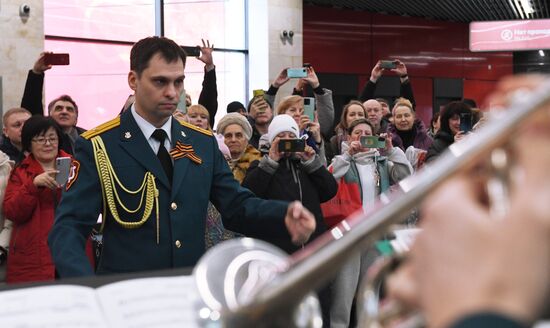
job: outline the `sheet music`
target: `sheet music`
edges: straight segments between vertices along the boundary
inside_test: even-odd
[[[136,279],[119,282],[101,287],[96,290],[100,302],[110,327],[141,328],[161,327],[165,328],[178,327],[199,327],[196,322],[197,312],[195,305],[199,298],[193,276],[181,276],[177,277],[168,277]]]
[[[67,285],[50,286],[29,288],[0,292],[0,326],[4,328],[107,328],[102,311],[97,302],[95,289],[87,287]]]

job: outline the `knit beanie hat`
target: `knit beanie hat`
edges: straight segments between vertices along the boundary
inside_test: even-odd
[[[295,121],[290,115],[286,114],[281,114],[274,117],[269,126],[268,131],[268,138],[270,143],[273,143],[273,141],[278,134],[282,132],[291,132],[295,134],[297,139],[300,135],[297,123]]]
[[[228,125],[237,124],[241,126],[244,132],[246,140],[250,140],[252,133],[252,128],[246,117],[238,113],[235,112],[226,114],[218,123],[217,126],[217,132],[223,135]]]
[[[243,111],[247,111],[246,110],[243,104],[238,101],[233,101],[227,105],[227,113],[238,112],[242,109]]]

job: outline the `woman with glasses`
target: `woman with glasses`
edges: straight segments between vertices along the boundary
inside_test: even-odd
[[[57,157],[70,157],[60,149],[59,142],[62,131],[53,119],[41,116],[34,116],[26,121],[22,129],[22,148],[28,155],[13,171],[7,185],[3,204],[5,216],[13,221],[13,226],[8,257],[6,279],[8,283],[55,280],[55,271],[47,241],[47,237],[54,220],[54,212],[61,195],[61,187],[56,181],[55,177],[57,172],[55,164]]]

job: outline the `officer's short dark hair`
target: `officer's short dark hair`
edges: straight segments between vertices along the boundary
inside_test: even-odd
[[[155,54],[159,53],[166,62],[171,63],[181,59],[184,66],[186,62],[186,55],[182,48],[172,40],[164,37],[153,36],[155,37],[149,37],[142,39],[135,43],[131,50],[130,57],[130,69],[138,74],[138,78],[141,74],[148,66],[150,60]]]
[[[32,139],[44,133],[49,129],[53,127],[56,132],[58,139],[58,150],[62,149],[61,148],[61,140],[62,134],[61,129],[54,119],[50,117],[46,117],[39,115],[35,115],[28,119],[23,126],[21,133],[22,149],[29,152],[31,151],[31,147]]]

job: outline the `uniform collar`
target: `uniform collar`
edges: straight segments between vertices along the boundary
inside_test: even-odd
[[[136,112],[135,107],[135,102],[131,107],[131,113],[139,128],[142,132],[147,141],[150,139],[153,133],[157,128],[142,117]],[[165,131],[167,136],[170,143],[172,142],[171,138],[172,134],[171,135],[172,127],[172,117],[170,116],[169,118],[161,128]]]

